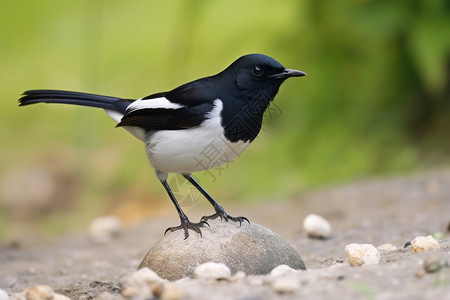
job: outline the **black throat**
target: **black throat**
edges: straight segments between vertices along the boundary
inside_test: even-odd
[[[262,124],[263,116],[270,103],[269,101],[261,100],[248,100],[242,101],[230,100],[225,103],[221,115],[222,118],[221,122],[224,129],[224,134],[227,139],[232,142],[236,142],[240,141],[247,142],[252,142],[256,137],[260,131]]]

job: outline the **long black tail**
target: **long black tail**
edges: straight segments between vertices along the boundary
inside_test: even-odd
[[[113,97],[93,94],[58,90],[30,90],[23,93],[23,95],[19,100],[19,106],[24,106],[36,103],[59,103],[92,107],[96,107],[106,109],[117,111],[123,114],[126,112],[126,108],[134,101],[132,100]]]

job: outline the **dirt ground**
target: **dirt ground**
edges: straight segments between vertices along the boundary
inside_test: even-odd
[[[266,226],[282,236],[295,248],[305,261],[308,270],[293,274],[285,280],[295,281],[297,288],[283,292],[276,289],[270,276],[248,276],[238,280],[213,280],[189,279],[174,283],[180,291],[177,298],[186,299],[301,299],[407,299],[450,299],[450,236],[448,232],[450,219],[450,169],[418,175],[360,182],[313,192],[285,201],[276,201],[228,207],[229,213],[245,215],[253,222]],[[123,274],[135,271],[148,249],[162,237],[164,229],[178,223],[176,214],[154,218],[132,228],[126,228],[115,238],[103,243],[93,242],[86,233],[61,237],[54,241],[40,243],[25,240],[0,244],[0,288],[9,293],[20,292],[35,284],[47,284],[57,292],[73,299],[92,299],[102,294],[103,299],[121,299],[121,289],[118,283]],[[380,264],[351,268],[345,261],[344,246],[351,243],[370,243],[376,246],[387,243],[395,245],[399,250],[382,253]],[[325,240],[309,239],[302,230],[302,220],[308,213],[316,213],[326,218],[332,224],[332,237]],[[402,246],[416,237],[432,234],[438,237],[442,249],[416,254]],[[426,273],[423,266],[440,260],[440,266]],[[198,219],[202,215],[193,208],[188,211],[192,220]]]

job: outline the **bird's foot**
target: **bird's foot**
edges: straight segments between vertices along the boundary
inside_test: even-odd
[[[209,225],[206,221],[202,219],[200,222],[196,223],[190,222],[188,218],[186,216],[181,218],[181,224],[178,226],[174,227],[170,227],[165,230],[164,235],[169,231],[172,232],[179,230],[184,230],[185,239],[187,239],[189,235],[188,229],[192,230],[196,232],[202,237],[202,233],[200,229],[200,227],[202,227],[206,225],[209,227]]]
[[[216,213],[212,215],[208,216],[204,216],[201,218],[201,222],[207,222],[208,220],[215,219],[219,217],[220,217],[221,220],[238,222],[241,227],[242,222],[247,221],[250,225],[250,221],[245,217],[239,216],[240,217],[235,217],[231,216],[225,212],[225,210],[221,207],[220,207],[216,209]]]

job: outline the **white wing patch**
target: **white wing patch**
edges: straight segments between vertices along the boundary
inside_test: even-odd
[[[167,109],[177,109],[185,107],[185,106],[175,103],[170,102],[167,98],[163,97],[151,99],[140,99],[133,102],[127,107],[127,112],[129,112],[141,109],[156,109],[160,108]],[[124,128],[136,137],[141,140],[145,142],[146,138],[145,130],[139,127],[135,126],[124,126]],[[123,114],[113,110],[105,109],[107,113],[112,119],[118,123],[120,122],[124,115]]]
[[[159,108],[168,109],[177,109],[185,107],[185,106],[176,103],[170,102],[167,98],[163,97],[159,97],[161,98],[147,99],[140,99],[135,101],[131,104],[128,106],[127,110],[128,112],[141,109],[155,109]]]

